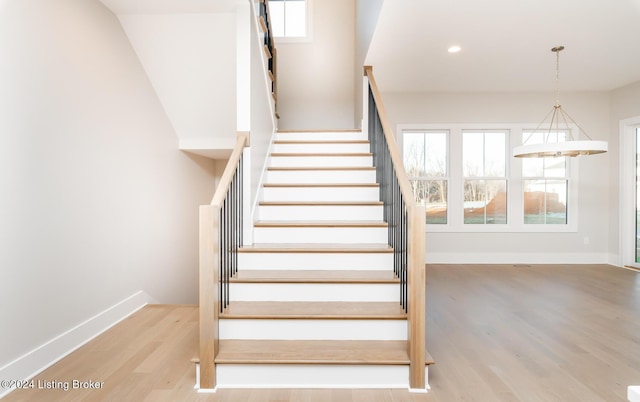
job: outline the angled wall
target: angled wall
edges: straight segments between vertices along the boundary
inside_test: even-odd
[[[236,13],[227,12],[214,13],[182,14],[120,14],[118,17],[180,141],[181,148],[201,147],[232,149],[236,136],[236,108],[228,106],[236,104]]]
[[[179,152],[177,135],[116,17],[96,0],[20,0],[3,3],[0,9],[0,217],[0,283],[2,327],[0,334],[0,372],[3,378],[27,378],[42,360],[28,360],[54,340],[132,295],[144,295],[140,300],[167,303],[195,303],[197,299],[198,247],[198,206],[209,202],[213,193],[215,173],[213,161]]]

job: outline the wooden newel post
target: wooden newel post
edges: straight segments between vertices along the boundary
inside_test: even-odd
[[[218,292],[219,258],[219,209],[212,205],[200,206],[199,231],[199,245],[200,249],[199,270],[199,329],[200,339],[199,350],[200,372],[200,389],[214,389],[216,385],[216,374],[214,361],[218,345],[218,334],[219,296]]]
[[[408,295],[409,299],[408,308],[408,351],[410,359],[410,389],[425,389],[426,385],[425,371],[426,359],[426,280],[425,257],[425,207],[413,204],[408,211],[409,232],[408,253]]]

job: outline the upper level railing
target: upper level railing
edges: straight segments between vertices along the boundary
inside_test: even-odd
[[[237,250],[242,245],[243,219],[242,209],[243,203],[243,152],[248,140],[245,135],[240,134],[223,173],[210,205],[200,206],[199,231],[200,260],[199,265],[199,328],[200,340],[199,349],[200,371],[200,389],[214,389],[216,382],[214,361],[218,348],[218,315],[223,312],[229,301],[229,279],[237,273],[238,263]]]
[[[277,51],[275,45],[269,10],[269,4],[268,0],[258,0],[259,4],[258,22],[261,30],[264,35],[264,51],[267,57],[268,62],[267,67],[269,76],[271,80],[271,92],[275,102],[277,102]]]
[[[389,229],[388,240],[394,251],[394,270],[400,281],[401,290],[400,303],[407,313],[408,323],[408,352],[410,359],[410,387],[414,389],[425,389],[425,375],[426,352],[425,337],[426,304],[425,239],[425,208],[415,202],[411,185],[405,170],[401,156],[383,104],[382,98],[373,75],[372,67],[365,66],[365,75],[368,79],[368,119],[368,133],[376,169],[377,180],[380,185],[380,195],[384,205],[384,217]]]

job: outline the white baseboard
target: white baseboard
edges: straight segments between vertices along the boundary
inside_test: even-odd
[[[116,324],[146,305],[154,301],[146,292],[140,291],[112,306],[39,346],[0,368],[0,379],[6,379],[23,380],[30,379]],[[12,389],[0,389],[0,398],[14,390]]]
[[[426,251],[425,263],[430,264],[609,264],[610,258],[609,254],[605,253],[547,253],[543,252],[519,253],[441,253]]]

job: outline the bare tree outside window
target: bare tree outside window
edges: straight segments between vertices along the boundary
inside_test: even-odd
[[[448,184],[447,161],[447,143],[448,131],[429,131],[427,132],[405,132],[403,136],[403,155],[405,168],[411,182],[415,199],[418,203],[425,206],[426,214],[426,223],[431,224],[447,224],[447,190]]]
[[[507,224],[507,219],[506,153],[507,137],[507,131],[487,132],[475,131],[463,131],[463,165],[464,187],[464,224]]]

